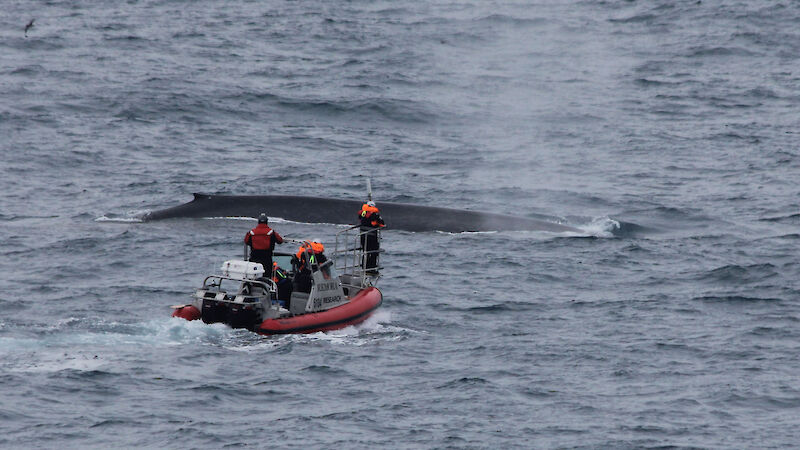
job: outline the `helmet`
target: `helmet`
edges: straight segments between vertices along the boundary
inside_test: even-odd
[[[259,215],[258,222],[258,223],[262,223],[267,224],[268,222],[268,218],[266,214],[267,213],[262,213]]]
[[[375,202],[370,200],[370,201],[367,202],[367,205],[371,207],[375,207]]]

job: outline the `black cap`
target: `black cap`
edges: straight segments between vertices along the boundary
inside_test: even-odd
[[[268,218],[266,214],[267,213],[262,213],[259,215],[258,222],[258,223],[262,223],[267,224],[268,222]]]

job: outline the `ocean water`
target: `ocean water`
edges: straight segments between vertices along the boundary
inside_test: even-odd
[[[800,59],[800,4],[788,1],[353,1],[9,0],[0,19],[0,437],[2,448],[787,448],[800,443],[800,186]],[[140,222],[141,214],[190,201],[192,193],[291,194],[362,199],[370,176],[376,199],[531,216],[544,213],[584,230],[579,236],[536,232],[410,233],[389,228],[384,235],[383,307],[364,325],[327,333],[272,337],[170,318],[170,305],[179,304],[224,260],[241,255],[241,239],[254,220],[217,218]],[[341,224],[304,224],[273,219],[274,227],[284,235],[331,242]]]

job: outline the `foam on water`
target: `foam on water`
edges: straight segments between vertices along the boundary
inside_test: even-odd
[[[336,330],[304,334],[264,336],[255,334],[249,339],[225,347],[231,350],[245,352],[251,352],[270,351],[285,347],[294,343],[302,343],[322,341],[337,345],[354,346],[358,347],[381,341],[390,341],[401,339],[408,333],[413,333],[414,331],[390,324],[391,320],[391,312],[380,309],[359,325],[350,326]]]
[[[78,318],[69,318],[60,320],[40,332],[38,337],[20,337],[0,336],[0,351],[10,353],[43,349],[84,347],[101,348],[111,348],[123,346],[137,346],[154,347],[190,344],[218,344],[234,338],[236,331],[222,324],[205,324],[200,321],[187,321],[179,318],[163,317],[144,322],[130,324]]]
[[[437,230],[433,233],[452,236],[458,236],[481,235],[487,235],[496,234],[500,231],[473,231],[453,232]],[[545,233],[544,231],[540,233]]]
[[[4,361],[3,368],[8,371],[18,373],[51,373],[69,370],[84,372],[100,370],[115,372],[121,370],[119,359],[124,356],[143,355],[162,351],[166,348],[186,345],[199,346],[223,347],[238,339],[237,331],[220,324],[206,325],[199,321],[191,322],[175,318],[163,318],[135,324],[126,324],[111,322],[95,322],[89,323],[85,320],[72,318],[63,320],[42,333],[40,337],[0,337],[0,355]]]
[[[326,332],[331,336],[359,336],[366,337],[389,333],[404,333],[412,331],[398,326],[392,325],[392,312],[384,309],[379,309],[363,322],[353,326],[349,326],[342,329]]]
[[[606,216],[594,217],[590,223],[581,225],[581,224],[575,225],[580,229],[586,232],[590,236],[604,238],[608,238],[615,237],[614,232],[620,229],[620,223],[617,221]]]
[[[94,219],[95,222],[104,223],[139,223],[143,222],[141,218],[133,217],[115,217],[101,216]]]
[[[66,352],[62,349],[55,349],[45,348],[37,351],[11,357],[5,354],[6,361],[2,364],[3,370],[14,373],[52,373],[68,370],[85,372],[108,369],[109,364],[106,358],[85,350],[71,350]]]

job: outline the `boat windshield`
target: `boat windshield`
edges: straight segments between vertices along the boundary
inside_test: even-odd
[[[273,257],[273,261],[276,262],[279,267],[286,271],[291,271],[292,269],[291,258],[292,260],[292,255],[284,254],[274,253]]]
[[[333,278],[334,279],[338,279],[335,268],[333,262],[329,260],[329,261],[322,265],[321,269],[324,279],[328,280]]]

